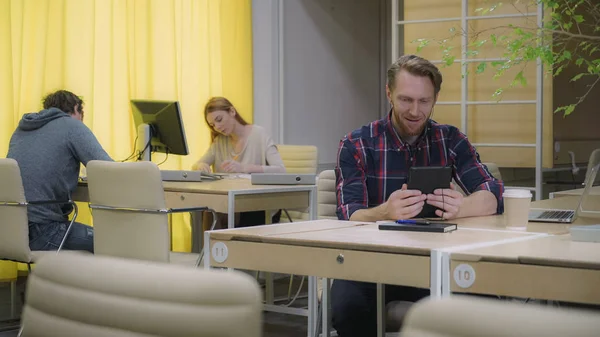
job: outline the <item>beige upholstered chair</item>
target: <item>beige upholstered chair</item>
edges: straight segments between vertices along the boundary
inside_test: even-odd
[[[286,169],[286,173],[311,174],[317,174],[318,151],[317,147],[306,145],[287,145],[279,144],[277,147],[283,162]],[[288,209],[283,211],[280,222],[290,222],[305,221],[309,219],[308,211],[304,209]]]
[[[106,255],[145,260],[198,266],[201,262],[202,254],[183,253],[171,252],[171,243],[168,227],[168,214],[177,212],[210,211],[215,212],[205,207],[178,209],[167,208],[163,190],[161,174],[156,164],[149,162],[137,162],[127,163],[100,161],[90,161],[87,167],[87,174],[89,193],[90,207],[93,213],[94,227],[94,240],[95,254]],[[215,228],[216,216],[215,217],[211,228]]]
[[[405,318],[403,326],[400,332],[400,337],[459,337],[482,336],[509,337],[534,336],[547,337],[580,336],[598,336],[600,329],[600,322],[598,314],[593,312],[546,307],[535,304],[528,304],[514,303],[487,299],[453,296],[445,299],[425,299],[412,306]]]
[[[18,262],[27,264],[29,268],[41,255],[54,254],[61,250],[73,223],[77,216],[77,206],[72,200],[56,201],[43,200],[35,201],[26,201],[20,170],[17,162],[13,159],[0,159],[0,260],[5,260]],[[27,206],[41,204],[72,204],[74,211],[74,215],[68,227],[65,235],[57,251],[31,251],[29,244],[29,231],[27,211]],[[11,316],[16,317],[16,280],[11,281]]]
[[[337,206],[336,181],[335,172],[334,170],[325,170],[320,173],[318,177],[318,215],[319,219],[337,219],[337,212],[336,214]]]
[[[316,146],[302,145],[287,145],[279,144],[277,147],[287,172],[290,173],[316,173],[317,171],[318,150]]]
[[[318,176],[317,186],[318,216],[317,214],[318,219],[337,219],[336,208],[337,210],[336,179],[334,170],[324,170]],[[305,221],[309,219],[308,209],[301,212],[296,211],[295,213],[290,212],[293,221]],[[282,223],[290,220],[282,218]]]
[[[239,272],[229,272],[213,270],[202,270],[173,265],[105,256],[87,255],[71,252],[46,257],[40,260],[27,283],[27,299],[23,314],[21,337],[172,337],[189,336],[232,337],[260,337],[262,328],[261,316],[262,308],[260,288],[252,278]]]

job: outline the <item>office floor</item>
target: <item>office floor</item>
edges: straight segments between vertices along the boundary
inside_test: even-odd
[[[291,337],[305,337],[307,334],[307,318],[297,316],[268,312],[264,312],[263,320],[264,322],[264,337],[278,337],[282,336]],[[10,317],[10,290],[9,283],[0,283],[0,337],[17,337],[17,330],[12,330],[6,331],[9,327],[6,322]],[[283,278],[275,281],[275,292],[276,296],[285,296],[287,293],[289,278]],[[307,300],[301,296],[294,302],[294,306],[307,307]],[[300,277],[296,277],[294,281],[294,294],[297,288],[300,283]],[[306,288],[307,282],[304,282],[304,287],[300,294],[306,294]],[[18,296],[19,310],[20,313],[20,296]],[[9,326],[15,326],[14,322]]]

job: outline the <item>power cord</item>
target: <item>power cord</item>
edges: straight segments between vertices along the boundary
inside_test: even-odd
[[[136,135],[136,136],[133,143],[133,150],[131,154],[125,159],[118,161],[120,162],[124,162],[130,160],[135,157],[136,146],[135,145],[137,141],[138,137],[138,135]]]
[[[148,149],[151,143],[151,140],[149,140],[143,150],[140,151],[137,155],[137,161],[141,161],[143,154],[146,150],[147,149]]]
[[[441,220],[444,221],[445,221],[444,216],[445,209],[445,205],[444,192],[442,188],[442,213]]]
[[[168,147],[166,150],[166,156],[164,160],[158,164],[156,165],[159,166],[167,161],[169,154]]]
[[[441,221],[446,221],[446,219],[444,217],[445,206],[445,202],[444,193],[442,189],[442,207],[441,212],[442,210],[442,216],[440,217]],[[433,218],[424,218],[427,220],[434,221],[437,219]]]

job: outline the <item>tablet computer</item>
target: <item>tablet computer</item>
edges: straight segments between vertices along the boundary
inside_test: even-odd
[[[418,190],[425,194],[432,194],[434,190],[441,188],[449,189],[450,187],[452,176],[452,167],[428,166],[430,167],[411,167],[409,171],[409,176],[407,186],[408,190]],[[434,213],[438,208],[426,203],[425,204],[422,210],[416,217],[419,218],[440,218]]]

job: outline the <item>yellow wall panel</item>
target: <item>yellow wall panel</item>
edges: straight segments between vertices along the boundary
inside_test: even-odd
[[[129,99],[178,100],[181,105],[190,155],[185,157],[171,155],[161,168],[172,169],[189,169],[209,146],[210,136],[203,115],[203,106],[211,96],[224,95],[231,99],[245,118],[252,120],[251,0],[0,0],[0,131],[0,153],[6,154],[10,137],[23,113],[41,110],[41,96],[58,89],[66,89],[82,96],[85,102],[85,124],[90,127],[108,153],[116,160],[124,159],[132,153],[135,135]],[[190,223],[182,216],[174,216],[173,221],[173,250],[190,251]],[[79,220],[86,223],[92,222],[87,204],[80,204]],[[164,160],[164,153],[153,156],[156,163]]]

